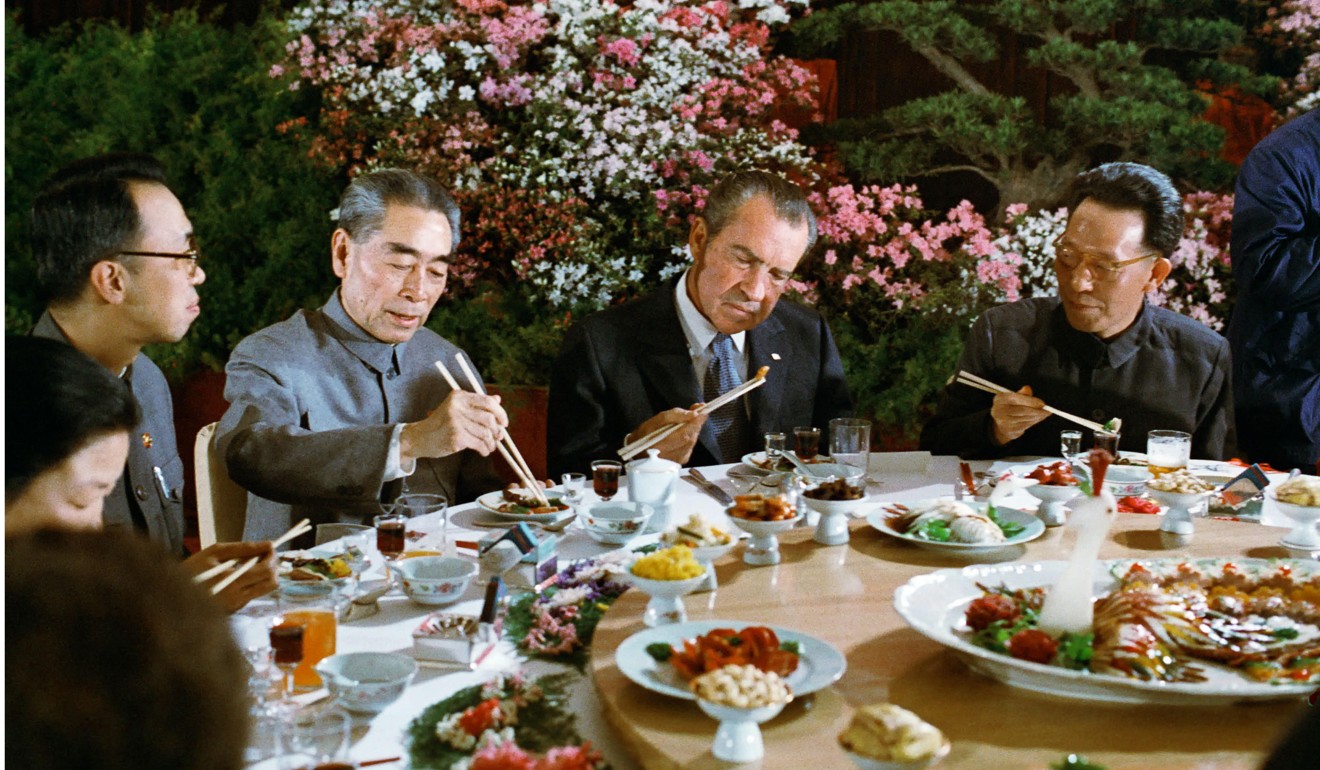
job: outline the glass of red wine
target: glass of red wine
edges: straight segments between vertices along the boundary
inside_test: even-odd
[[[304,635],[305,629],[303,625],[286,621],[281,617],[276,619],[269,631],[269,638],[275,664],[283,674],[283,696],[286,701],[292,696],[294,689],[293,676],[295,670],[303,658]]]
[[[591,463],[593,482],[593,490],[602,501],[608,501],[618,493],[618,484],[623,465],[619,461],[605,460],[596,460]]]
[[[374,517],[377,549],[386,563],[391,589],[396,586],[396,577],[392,567],[407,548],[407,521],[409,517],[408,508],[401,506],[392,506],[384,513]]]

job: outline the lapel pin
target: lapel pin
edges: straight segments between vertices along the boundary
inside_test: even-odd
[[[141,436],[142,445],[146,448],[152,448],[154,441],[150,433],[143,432]]]
[[[777,353],[772,353],[771,355],[771,359],[775,361],[779,361],[781,360],[781,356]]]

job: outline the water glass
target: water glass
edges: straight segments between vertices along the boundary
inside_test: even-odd
[[[618,484],[620,475],[622,471],[622,465],[619,461],[607,460],[594,460],[591,464],[593,479],[593,490],[602,501],[608,501],[618,493]]]
[[[312,763],[339,762],[347,759],[351,744],[351,718],[342,709],[335,707],[300,709],[292,713],[287,728],[287,746],[291,751],[306,756]]]
[[[563,488],[563,500],[570,505],[576,506],[583,500],[586,478],[585,474],[569,472],[561,474],[561,480]]]
[[[871,421],[859,418],[835,418],[830,421],[830,453],[834,462],[861,468],[865,473],[868,469],[869,460]]]
[[[438,494],[407,492],[398,496],[389,510],[390,513],[401,514],[410,520],[407,526],[407,539],[419,541],[420,547],[430,550],[437,550],[443,555],[447,553],[448,502],[446,496]]]
[[[821,433],[820,429],[813,426],[803,426],[793,428],[794,440],[794,448],[797,456],[805,462],[811,462],[819,453]]]
[[[769,432],[764,434],[765,448],[765,452],[768,465],[771,470],[779,470],[782,457],[787,448],[787,438],[786,434],[778,432]]]
[[[1186,468],[1190,460],[1191,448],[1191,435],[1187,432],[1172,430],[1153,430],[1148,432],[1147,449],[1148,470],[1156,477],[1177,470]]]
[[[1061,455],[1064,460],[1071,462],[1081,453],[1081,448],[1082,432],[1075,430],[1065,430],[1060,432],[1060,439]]]

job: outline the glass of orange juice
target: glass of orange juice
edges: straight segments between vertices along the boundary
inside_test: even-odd
[[[303,627],[302,646],[302,658],[293,673],[293,686],[296,691],[310,691],[321,686],[321,680],[314,668],[321,660],[335,653],[337,632],[337,611],[339,603],[339,588],[329,580],[319,584],[299,586],[297,593],[281,592],[278,603],[279,615],[282,623],[297,625]]]

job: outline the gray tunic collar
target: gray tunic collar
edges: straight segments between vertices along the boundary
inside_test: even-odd
[[[395,352],[402,356],[406,342],[395,345],[378,340],[357,324],[347,313],[340,300],[340,292],[337,288],[333,295],[320,310],[335,328],[335,335],[349,351],[378,373],[386,373],[397,369]]]

